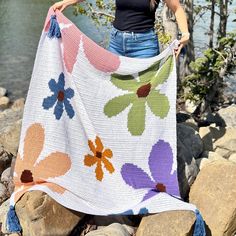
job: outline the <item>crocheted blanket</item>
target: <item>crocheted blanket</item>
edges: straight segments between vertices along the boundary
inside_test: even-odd
[[[151,58],[132,58],[116,55],[101,47],[83,33],[68,19],[58,11],[54,12],[50,7],[38,47],[33,71],[25,105],[18,153],[14,173],[15,190],[10,199],[11,210],[14,210],[14,205],[26,191],[40,190],[45,192],[62,205],[74,210],[94,215],[133,214],[154,213],[172,210],[188,210],[195,211],[196,207],[181,200],[177,177],[176,140],[176,68],[174,50],[177,40],[173,41],[161,54]],[[9,217],[13,217],[9,212],[8,224],[11,224]]]

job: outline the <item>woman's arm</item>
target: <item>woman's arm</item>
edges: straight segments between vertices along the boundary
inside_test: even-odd
[[[64,9],[71,5],[76,4],[74,3],[85,1],[83,0],[65,0],[57,2],[52,6],[54,11],[57,9],[62,12]]]
[[[167,4],[168,8],[170,8],[175,15],[178,26],[182,34],[182,36],[180,40],[180,44],[176,52],[176,57],[178,56],[180,52],[182,47],[188,43],[190,36],[188,29],[187,18],[185,12],[182,7],[179,1],[180,0],[165,0],[163,1]]]

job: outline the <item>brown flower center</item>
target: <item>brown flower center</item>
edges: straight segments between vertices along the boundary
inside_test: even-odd
[[[159,192],[166,192],[166,186],[165,185],[161,183],[157,183],[156,188]]]
[[[31,171],[29,170],[24,170],[21,175],[20,179],[22,183],[26,183],[33,182],[33,175]]]
[[[136,93],[138,97],[147,97],[151,89],[151,84],[149,83],[144,85],[140,87],[139,87]]]
[[[64,99],[64,92],[63,91],[59,91],[57,97],[57,98],[59,101],[63,101]]]
[[[101,158],[102,157],[102,153],[97,151],[96,152],[96,157]]]

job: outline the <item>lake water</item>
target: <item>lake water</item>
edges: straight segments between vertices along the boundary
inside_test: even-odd
[[[8,89],[9,95],[13,99],[26,96],[32,71],[37,45],[48,9],[55,1],[43,0],[0,0],[0,36],[1,34],[0,43],[0,86]],[[73,14],[73,8],[71,7],[64,11],[64,14],[74,22],[80,29],[83,32],[89,37],[100,44],[106,37],[108,40],[109,30],[104,28],[97,29],[89,18],[81,15],[76,17]],[[204,33],[208,25],[203,21],[199,21],[195,30],[194,36],[195,40],[195,45],[199,52],[205,47],[208,40]],[[230,31],[235,28],[236,23],[230,22],[236,17],[234,13],[230,13],[228,29]],[[236,8],[236,0],[234,0],[234,4],[231,8]]]

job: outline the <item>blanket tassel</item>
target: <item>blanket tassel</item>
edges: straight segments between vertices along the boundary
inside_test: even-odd
[[[56,18],[56,15],[51,15],[50,24],[49,30],[47,34],[49,38],[55,38],[53,37],[60,38],[61,38],[61,33],[59,25]]]
[[[206,236],[205,227],[204,221],[198,209],[196,209],[195,212],[196,216],[196,220],[195,223],[193,236]]]
[[[6,224],[7,226],[7,230],[10,232],[16,232],[14,233],[21,232],[22,230],[22,229],[20,225],[19,220],[17,216],[15,211],[15,207],[14,206],[10,206],[9,210],[7,214]]]

